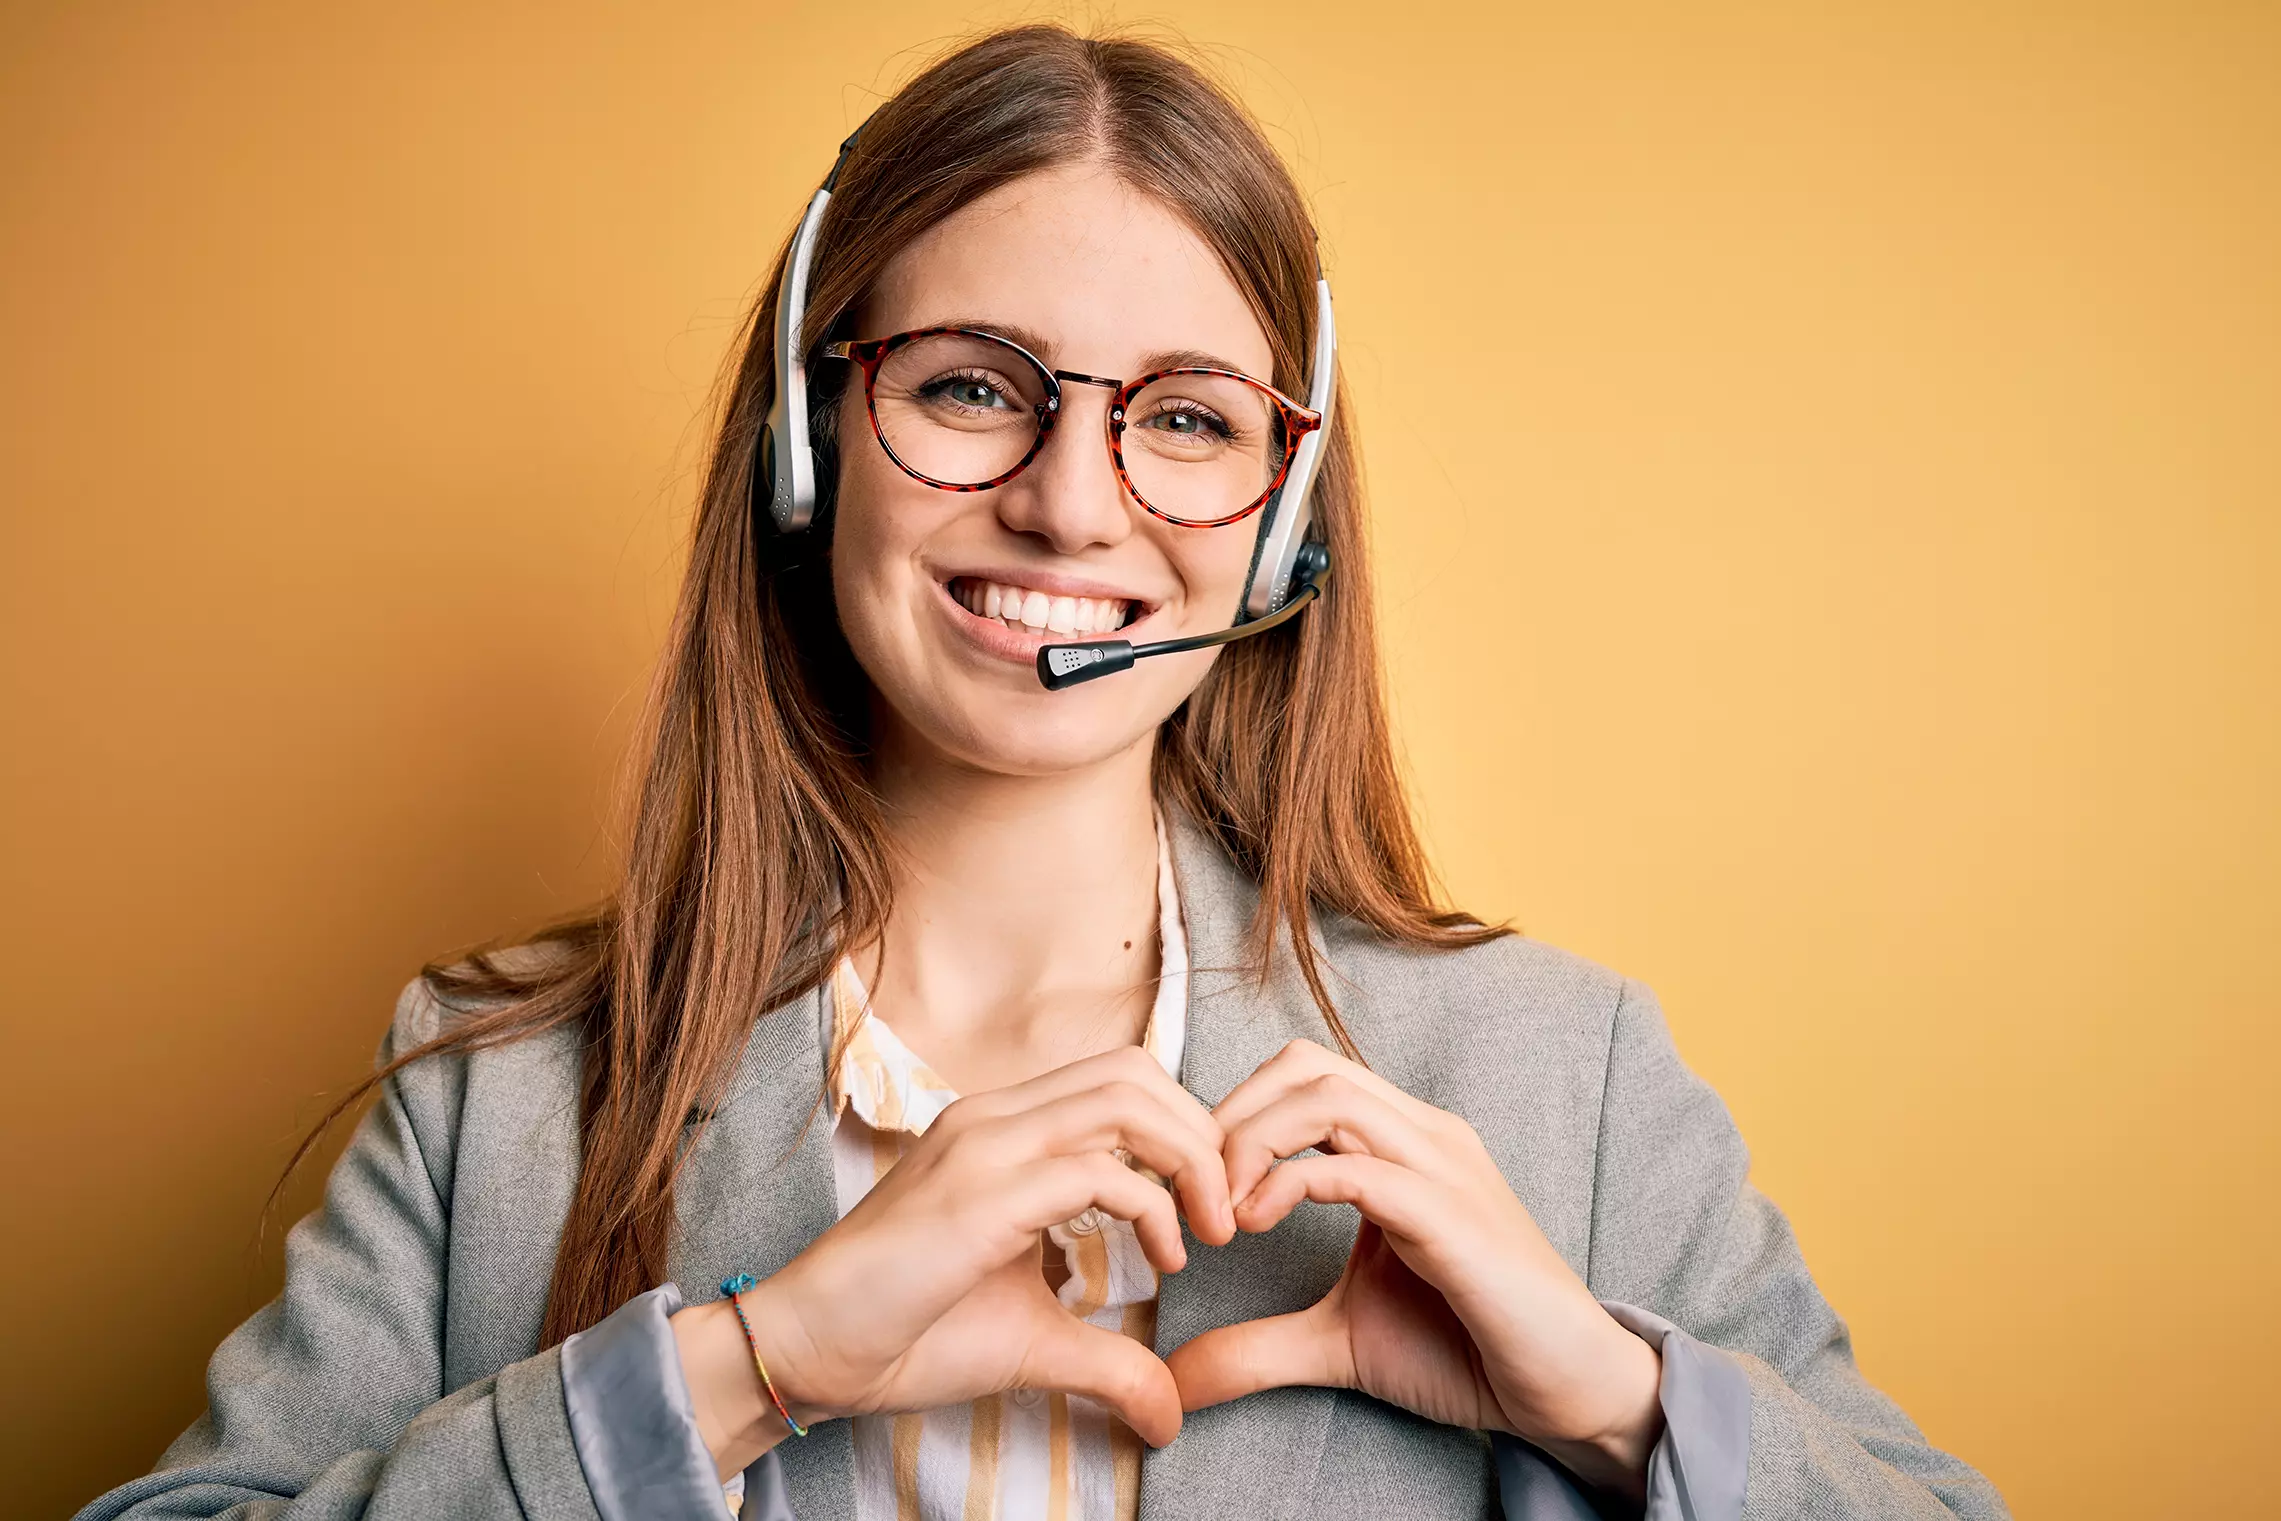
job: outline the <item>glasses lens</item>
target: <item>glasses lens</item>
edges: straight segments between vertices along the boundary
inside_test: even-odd
[[[959,334],[937,334],[913,340],[893,350],[880,364],[871,400],[886,445],[907,467],[932,480],[952,485],[978,485],[993,481],[1018,465],[1036,440],[1047,392],[1045,377],[1020,351],[995,339]]]
[[[1221,374],[1173,374],[1149,383],[1128,406],[1122,445],[1127,472],[1138,495],[1160,514],[1185,522],[1210,523],[1241,512],[1260,499],[1281,469],[1289,445],[1281,409],[1256,384]]]

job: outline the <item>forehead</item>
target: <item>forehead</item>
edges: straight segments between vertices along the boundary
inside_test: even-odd
[[[932,227],[891,259],[858,317],[862,337],[948,323],[1017,326],[1045,339],[1050,351],[1039,355],[1052,366],[1120,377],[1134,374],[1148,355],[1185,351],[1209,353],[1256,375],[1270,374],[1273,350],[1249,305],[1211,247],[1174,213],[1098,165],[1080,165],[1033,174],[1000,187]]]

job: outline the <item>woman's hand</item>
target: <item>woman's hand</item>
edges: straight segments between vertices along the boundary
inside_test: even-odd
[[[1047,1286],[1042,1269],[1042,1231],[1092,1209],[1131,1222],[1146,1256],[1160,1273],[1176,1272],[1186,1261],[1174,1195],[1199,1239],[1221,1245],[1235,1236],[1218,1121],[1139,1047],[1129,1047],[952,1104],[854,1210],[742,1299],[775,1387],[800,1420],[956,1405],[990,1393],[1023,1387],[1082,1394],[1109,1406],[1153,1446],[1168,1442],[1181,1425],[1180,1395],[1166,1366],[1145,1345],[1072,1316]],[[759,1382],[731,1308],[725,1302],[681,1313],[674,1322],[700,1426],[724,1475],[747,1465],[784,1433]],[[1172,1192],[1128,1166],[1119,1149],[1166,1180]]]
[[[1208,1331],[1175,1350],[1168,1361],[1187,1410],[1266,1388],[1297,1384],[1355,1388],[1444,1424],[1508,1432],[1545,1449],[1586,1482],[1638,1499],[1644,1495],[1647,1459],[1661,1431],[1659,1353],[1610,1317],[1537,1228],[1470,1126],[1310,1041],[1294,1041],[1235,1089],[1214,1112],[1225,1129],[1226,1180],[1242,1230],[1272,1229],[1303,1199],[1355,1205],[1364,1216],[1344,1276],[1309,1310]]]

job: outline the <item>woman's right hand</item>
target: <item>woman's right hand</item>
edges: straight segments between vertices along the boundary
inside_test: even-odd
[[[1111,1408],[1153,1446],[1171,1441],[1181,1423],[1180,1396],[1169,1371],[1147,1346],[1072,1316],[1045,1283],[1041,1257],[1043,1231],[1092,1209],[1130,1222],[1148,1259],[1161,1274],[1186,1262],[1174,1194],[1199,1240],[1224,1245],[1236,1233],[1216,1119],[1141,1048],[1129,1047],[1068,1065],[1021,1084],[956,1100],[856,1207],[779,1272],[742,1296],[776,1389],[802,1421],[959,1404],[990,1393],[1027,1388],[1085,1395]],[[741,1470],[785,1432],[760,1385],[729,1304],[683,1311],[673,1320],[701,1429],[723,1474]],[[1118,1149],[1165,1179],[1170,1192],[1125,1163]]]

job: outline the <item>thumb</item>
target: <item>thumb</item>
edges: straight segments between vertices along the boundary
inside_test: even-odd
[[[1109,1407],[1151,1446],[1162,1447],[1171,1441],[1182,1425],[1180,1395],[1169,1369],[1149,1348],[1125,1335],[1083,1322],[1058,1306],[1040,1316],[1040,1324],[1018,1378],[1022,1386],[1083,1395]]]
[[[1290,1386],[1353,1387],[1352,1355],[1325,1302],[1305,1310],[1231,1325],[1202,1333],[1174,1350],[1167,1361],[1184,1410],[1193,1410],[1231,1400],[1260,1390]]]

